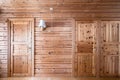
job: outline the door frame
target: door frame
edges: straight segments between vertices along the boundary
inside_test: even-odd
[[[32,25],[31,23],[32,27],[31,30],[32,28],[31,32],[32,31],[31,35],[32,34],[31,36],[32,38],[31,42],[32,41],[31,45],[32,44],[31,48],[32,47],[31,51],[32,49],[31,60],[31,68],[32,70],[30,76],[34,76],[34,30],[35,32],[34,25],[34,18],[10,18],[7,20],[8,28],[8,64],[7,62],[8,70],[8,77],[11,77],[11,28],[10,24],[11,26],[11,21],[14,20],[26,20],[31,21]]]

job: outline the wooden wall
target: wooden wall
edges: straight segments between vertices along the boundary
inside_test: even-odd
[[[40,76],[44,75],[49,76],[71,76],[72,72],[72,37],[71,39],[72,35],[72,21],[68,19],[69,20],[64,19],[66,20],[59,19],[55,20],[51,23],[51,20],[50,19],[46,20],[46,22],[48,26],[48,28],[45,28],[47,29],[41,32],[37,25],[38,25],[39,19],[36,19],[35,37],[35,76]]]
[[[7,69],[8,71],[7,67],[8,69],[7,64],[7,60],[8,56],[7,58],[7,53],[8,45],[7,47],[8,43],[8,34],[7,30],[8,32],[7,28],[7,24],[5,23],[0,23],[0,77],[4,77],[7,76]]]
[[[5,18],[12,17],[41,17],[50,18],[50,7],[52,7],[54,8],[53,13],[54,16],[52,17],[59,18],[71,18],[83,20],[93,20],[100,19],[104,20],[113,18],[115,18],[111,20],[114,20],[119,19],[120,15],[119,13],[120,1],[118,0],[51,0],[53,1],[47,0],[15,0],[0,0],[0,6],[1,4],[0,10],[1,14],[0,17],[7,17]]]
[[[2,32],[8,33],[7,32],[7,25],[6,27],[4,26],[3,28],[3,24],[10,18],[26,18],[31,17],[35,19],[35,76],[49,75],[53,76],[57,75],[66,76],[71,76],[72,74],[72,50],[73,52],[72,47],[73,41],[72,43],[73,38],[72,33],[73,27],[75,27],[74,21],[82,20],[87,21],[100,21],[104,20],[111,21],[119,21],[120,19],[120,0],[0,0],[0,22],[2,22],[2,24],[0,24],[0,35],[0,43],[3,43],[4,39],[7,43],[7,34],[6,36],[1,33]],[[7,70],[7,46],[8,45],[4,46],[0,44],[0,67],[4,66],[5,65],[6,66],[4,71],[0,70],[0,75],[7,74],[6,68]],[[46,20],[47,22],[48,27],[45,31],[41,32],[40,31],[38,27],[37,29],[38,22],[41,18]],[[49,11],[50,7],[53,7],[54,11]],[[107,72],[102,72],[100,73],[104,75],[102,76],[105,76]],[[101,52],[102,55],[105,52]],[[113,61],[117,61],[114,58]],[[5,51],[4,53],[1,51]],[[102,69],[105,67],[101,67]],[[1,50],[4,49],[6,50]],[[48,66],[47,68],[45,67]]]

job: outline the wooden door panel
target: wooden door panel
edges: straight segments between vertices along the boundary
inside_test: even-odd
[[[101,68],[101,76],[118,76],[119,70],[118,71],[119,67],[119,56],[111,55],[103,55],[105,56],[101,56],[101,63],[102,61]]]
[[[119,69],[120,67],[119,63],[120,65],[120,22],[118,21],[102,21],[101,24],[101,57],[100,61],[101,59],[100,74],[102,76],[120,76],[119,73],[120,73]]]
[[[20,73],[18,74],[22,73],[26,73],[27,75],[28,71],[28,60],[27,56],[14,56],[13,61],[13,65],[14,69],[13,67],[13,73]]]
[[[88,42],[86,41],[84,42],[80,42],[80,40],[77,44],[77,52],[80,53],[85,53],[83,54],[87,53],[91,53],[92,55],[93,51],[93,46],[92,42]]]
[[[81,42],[90,41],[88,42],[93,42],[95,33],[95,24],[91,22],[87,23],[88,22],[84,23],[86,22],[82,23],[78,22],[77,25],[77,40]]]
[[[10,19],[10,27],[11,31],[10,29],[11,35],[11,76],[28,76],[32,75],[32,55],[33,57],[32,53],[33,55],[32,51],[33,53],[33,48],[31,47],[35,46],[31,43],[33,43],[32,39],[33,41],[33,33],[32,35],[34,27],[33,23],[34,25],[34,20],[32,19],[22,19],[18,18],[20,19]]]
[[[16,55],[21,55],[25,54],[28,55],[28,46],[24,44],[16,44],[12,47],[14,48],[13,53]]]
[[[87,54],[89,55],[79,55],[78,58],[78,76],[91,76],[95,75],[95,73],[94,68],[95,70],[94,63],[94,56]]]
[[[28,35],[29,27],[26,27],[27,26],[27,24],[22,24],[22,23],[21,24],[15,24],[15,25],[13,25],[15,27],[13,28],[13,32],[15,32],[13,34],[14,37],[13,37],[14,42],[24,42],[27,41],[27,35]],[[24,23],[24,22],[23,22]]]
[[[95,62],[94,62],[95,60],[94,55],[95,57],[96,49],[96,24],[93,22],[79,22],[79,20],[76,24],[76,53],[77,59],[76,57],[77,64],[75,63],[75,68],[77,68],[77,72],[77,76],[95,76]],[[77,65],[77,67],[76,66]]]

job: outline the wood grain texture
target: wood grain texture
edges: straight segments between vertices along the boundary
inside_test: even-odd
[[[119,37],[120,33],[119,34],[120,30],[120,22],[118,21],[105,21],[101,22],[101,61],[100,59],[101,63],[102,61],[100,70],[101,76],[119,76],[119,67],[120,69],[119,62],[120,64],[119,57],[120,59],[119,47],[120,43],[119,39],[120,35]]]
[[[5,23],[0,23],[0,77],[6,77],[7,75],[7,69],[8,71],[7,62],[8,64],[7,59],[8,59],[7,55],[9,54],[7,54],[8,50],[7,52],[8,46],[7,48],[8,41],[7,43],[8,37],[7,30],[8,32],[7,27],[7,23],[3,22]]]
[[[16,78],[12,77],[8,77],[10,78],[0,78],[2,80],[119,80],[119,78],[111,77],[107,78],[103,78],[89,77],[14,77]]]
[[[78,57],[74,59],[76,59],[76,63],[73,65],[76,65],[75,69],[76,73],[76,76],[93,76],[97,75],[94,73],[96,72],[95,65],[96,63],[95,62],[96,58],[95,60],[96,50],[96,35],[94,34],[98,34],[96,32],[96,23],[92,22],[84,22],[76,21],[76,36],[75,34],[76,38],[76,57]]]
[[[51,68],[47,68],[46,70],[43,68],[39,70],[42,70],[37,72],[38,68],[33,69],[33,74],[35,69],[35,76],[71,76],[71,74],[77,75],[77,69],[78,59],[80,63],[81,61],[83,62],[79,65],[84,64],[85,67],[87,62],[89,66],[90,65],[87,69],[91,68],[91,66],[95,66],[94,68],[96,67],[94,64],[91,64],[94,59],[98,59],[99,56],[99,61],[103,60],[103,62],[97,62],[102,64],[98,65],[97,65],[98,70],[94,73],[95,69],[92,74],[97,74],[103,76],[107,76],[112,75],[116,76],[120,75],[120,69],[119,69],[116,74],[116,70],[114,70],[114,66],[116,68],[120,68],[119,47],[120,36],[119,34],[120,30],[117,27],[119,23],[120,19],[120,0],[0,0],[0,23],[1,21],[0,28],[0,62],[1,60],[0,66],[6,66],[7,62],[9,60],[6,55],[7,55],[9,47],[7,41],[8,41],[8,37],[7,35],[8,29],[5,23],[9,18],[33,18],[35,19],[34,23],[35,29],[34,35],[35,40],[33,39],[31,40],[35,42],[34,48],[35,60],[33,56],[32,58],[34,59],[35,63],[35,67],[40,64],[44,65],[48,65],[52,66],[53,64],[58,65],[65,65],[68,68],[63,68],[62,69],[57,66],[53,67],[56,69]],[[89,21],[98,21],[99,25],[96,25],[102,28],[100,32],[96,34],[91,32],[92,33],[88,34],[84,32],[81,36],[83,40],[85,40],[90,37],[87,42],[77,42],[78,46],[76,49],[75,43],[76,45],[75,37],[76,36],[72,34],[77,34],[72,30],[75,29],[75,22],[73,22],[77,20],[78,21],[85,21],[86,23]],[[47,23],[47,27],[42,33],[38,27],[38,24],[40,19],[44,19]],[[94,40],[98,39],[100,39],[95,42],[91,42],[91,34],[98,37]],[[7,70],[3,71],[2,72],[1,76],[7,76],[7,72],[4,72]],[[84,61],[84,58],[85,60],[87,55],[90,58],[86,58],[90,61],[88,62]],[[97,49],[96,52],[97,55],[92,54],[95,53],[95,52],[94,48],[99,48],[99,50]],[[78,56],[76,53],[77,48],[80,55]],[[107,72],[106,69],[108,65],[113,66],[108,68]],[[50,7],[53,7],[53,11],[50,11]],[[66,64],[70,65],[69,69]],[[81,25],[85,27],[85,24]],[[98,46],[92,46],[96,44]],[[90,52],[90,55],[86,54]],[[86,68],[82,69],[86,71]],[[58,71],[58,74],[56,74],[56,71]],[[106,21],[107,22],[102,22],[102,21]],[[91,31],[94,31],[89,28]],[[107,63],[107,66],[104,64]],[[113,21],[113,22],[109,22],[109,21]],[[81,29],[83,32],[84,30]],[[78,35],[80,35],[79,32]],[[66,69],[65,73],[64,71]],[[85,36],[88,35],[87,37]],[[57,56],[59,57],[54,57]],[[69,70],[71,71],[66,71]],[[51,73],[53,74],[48,74]]]
[[[8,75],[13,76],[32,76],[33,73],[31,72],[34,70],[34,66],[33,68],[34,64],[33,66],[31,65],[35,63],[32,62],[32,59],[35,59],[31,57],[33,56],[34,58],[34,50],[33,52],[34,43],[33,45],[34,41],[32,38],[35,36],[33,36],[34,32],[34,19],[32,18],[11,18],[10,20],[9,18],[9,23],[10,33],[8,34],[11,34],[9,39],[10,39],[10,65],[11,65],[10,68],[11,73]]]
[[[0,11],[1,13],[0,18],[1,16],[1,20],[6,20],[3,18],[14,17],[35,17],[50,18],[51,13],[50,8],[51,7],[53,7],[54,10],[53,11],[54,18],[71,18],[80,19],[81,21],[81,17],[84,20],[91,20],[101,19],[99,20],[105,19],[103,20],[107,19],[110,20],[110,18],[117,19],[115,18],[120,18],[119,10],[120,6],[120,1],[118,0],[87,0],[77,0],[73,1],[69,0],[60,0],[62,1],[56,0],[51,0],[53,1],[45,0],[28,0],[29,1],[23,0],[19,1],[15,0],[5,0],[7,1],[1,0],[0,3],[1,7]]]
[[[40,31],[38,27],[35,28],[35,76],[55,76],[53,75],[58,76],[71,76],[72,72],[72,49],[71,51],[72,47],[72,41],[71,36],[72,38],[71,20],[65,20],[59,19],[55,20],[52,22],[51,23],[51,19],[46,19],[46,23],[48,26],[44,31]],[[36,25],[37,25],[40,19],[41,18],[37,18],[36,21]]]

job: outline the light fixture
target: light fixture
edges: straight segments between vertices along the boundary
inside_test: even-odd
[[[40,31],[42,31],[47,27],[45,21],[42,19],[40,19],[38,26],[39,28],[40,26]],[[51,15],[51,19],[52,17],[52,13],[53,9],[54,8],[50,7]],[[51,21],[51,28],[52,26],[52,19]]]
[[[39,25],[37,26],[39,26],[41,31],[42,31],[46,28],[46,24],[44,20],[41,19],[39,22]]]

